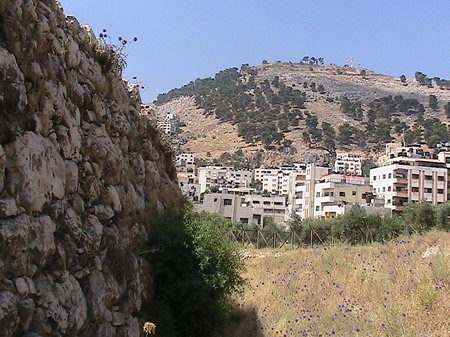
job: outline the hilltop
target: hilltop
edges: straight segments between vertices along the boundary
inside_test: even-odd
[[[243,64],[240,69],[230,68],[217,73],[214,78],[198,79],[182,87],[160,95],[154,103],[156,114],[160,116],[170,111],[179,114],[183,123],[181,137],[184,143],[181,150],[189,150],[201,157],[217,157],[226,152],[233,153],[241,148],[250,157],[259,152],[264,157],[277,155],[282,162],[290,158],[309,160],[325,158],[339,149],[372,152],[382,151],[387,142],[404,140],[408,143],[426,142],[431,147],[442,141],[448,141],[448,125],[450,93],[448,81],[436,77],[432,79],[421,73],[416,72],[416,78],[394,77],[375,73],[367,69],[344,66],[277,62],[251,67]]]

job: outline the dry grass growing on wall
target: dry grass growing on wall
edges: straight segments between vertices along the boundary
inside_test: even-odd
[[[235,299],[236,308],[242,315],[236,314],[233,321],[228,327],[226,337],[239,336],[255,337],[284,336],[421,336],[450,336],[450,233],[435,232],[422,236],[402,238],[388,244],[356,247],[343,246],[290,251],[259,250],[246,251],[247,261],[246,277],[249,283],[244,293]]]

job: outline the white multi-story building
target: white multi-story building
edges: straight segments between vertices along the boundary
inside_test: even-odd
[[[167,135],[172,136],[172,135],[176,135],[179,125],[180,120],[177,114],[171,113],[167,113],[165,118],[162,120],[157,122],[157,128]]]
[[[225,167],[207,166],[198,168],[199,183],[201,186],[201,194],[213,186],[218,188],[221,187],[232,187],[236,188],[241,187],[249,187],[251,183],[252,177],[252,172],[247,170],[236,170],[231,167]]]
[[[336,152],[336,159],[334,169],[334,171],[343,174],[351,174],[353,175],[362,176],[362,166],[363,158],[362,154],[358,153],[340,152]]]
[[[403,211],[405,206],[412,202],[416,202],[422,200],[426,200],[436,204],[442,203],[448,201],[448,171],[445,162],[435,159],[412,157],[404,156],[402,152],[401,156],[392,158],[387,160],[385,166],[375,168],[370,170],[370,182],[377,197],[384,199],[386,208],[390,208],[394,211]],[[444,159],[446,155],[442,155]]]
[[[182,153],[178,155],[176,155],[176,165],[178,166],[182,166],[193,165],[195,160],[195,157],[193,153]]]
[[[292,187],[295,181],[296,173],[304,172],[306,166],[303,164],[294,164],[294,166],[276,168],[268,169],[254,169],[254,180],[262,182],[262,190],[266,192],[274,195],[285,196],[289,196],[292,190]]]

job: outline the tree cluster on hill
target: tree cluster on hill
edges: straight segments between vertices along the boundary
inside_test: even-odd
[[[313,65],[313,64],[318,65],[320,63],[322,66],[324,63],[324,58],[322,57],[317,58],[315,57],[304,56],[301,61],[300,63],[308,64]]]
[[[364,110],[362,108],[362,104],[359,100],[354,102],[348,99],[347,96],[342,96],[340,100],[340,108],[342,112],[348,115],[354,119],[360,121],[362,120],[364,114]]]
[[[323,128],[319,128],[319,124],[317,116],[308,112],[305,112],[305,116],[306,128],[302,135],[303,139],[309,146],[313,148],[317,148],[326,150],[330,153],[334,153],[336,149],[336,131],[330,123],[323,121],[321,127]]]
[[[421,85],[429,87],[433,87],[433,80],[436,85],[442,89],[450,89],[450,80],[441,79],[440,77],[436,77],[430,78],[425,74],[419,71],[418,70],[415,74],[415,78]]]
[[[306,93],[299,91],[291,86],[287,86],[278,76],[274,76],[271,80],[267,79],[259,83],[255,81],[256,70],[244,64],[239,72],[237,68],[227,69],[216,74],[214,78],[198,79],[179,89],[172,90],[166,94],[158,96],[156,104],[162,104],[176,97],[187,95],[194,96],[196,104],[205,110],[206,114],[213,114],[222,121],[228,121],[238,125],[238,133],[247,142],[261,141],[267,146],[274,144],[285,146],[289,143],[284,141],[285,137],[283,132],[291,126],[298,126],[302,114],[300,109],[304,108]]]

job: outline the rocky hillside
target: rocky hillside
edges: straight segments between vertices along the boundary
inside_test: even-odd
[[[150,296],[148,266],[140,253],[147,236],[146,229],[136,223],[137,216],[150,210],[176,205],[180,200],[170,151],[161,143],[158,133],[146,117],[140,113],[140,96],[137,88],[122,80],[117,54],[96,39],[89,27],[80,25],[76,18],[65,15],[56,0],[0,0],[0,336],[105,336],[140,336],[140,329],[136,316],[144,299]]]
[[[331,153],[338,149],[358,149],[366,152],[382,150],[387,142],[403,140],[410,143],[425,142],[432,146],[441,141],[448,141],[448,122],[450,94],[448,81],[437,78],[433,80],[418,72],[416,78],[394,77],[378,74],[366,69],[359,69],[347,66],[325,65],[279,62],[252,67],[243,64],[240,70],[233,68],[218,72],[214,78],[198,79],[183,87],[158,96],[155,105],[156,115],[163,115],[167,112],[177,112],[186,126],[182,128],[183,150],[189,149],[203,158],[209,152],[213,158],[226,151],[231,152],[240,148],[248,153],[261,152],[265,154],[275,151],[303,159],[322,153]],[[223,136],[227,139],[228,149],[223,149]]]

